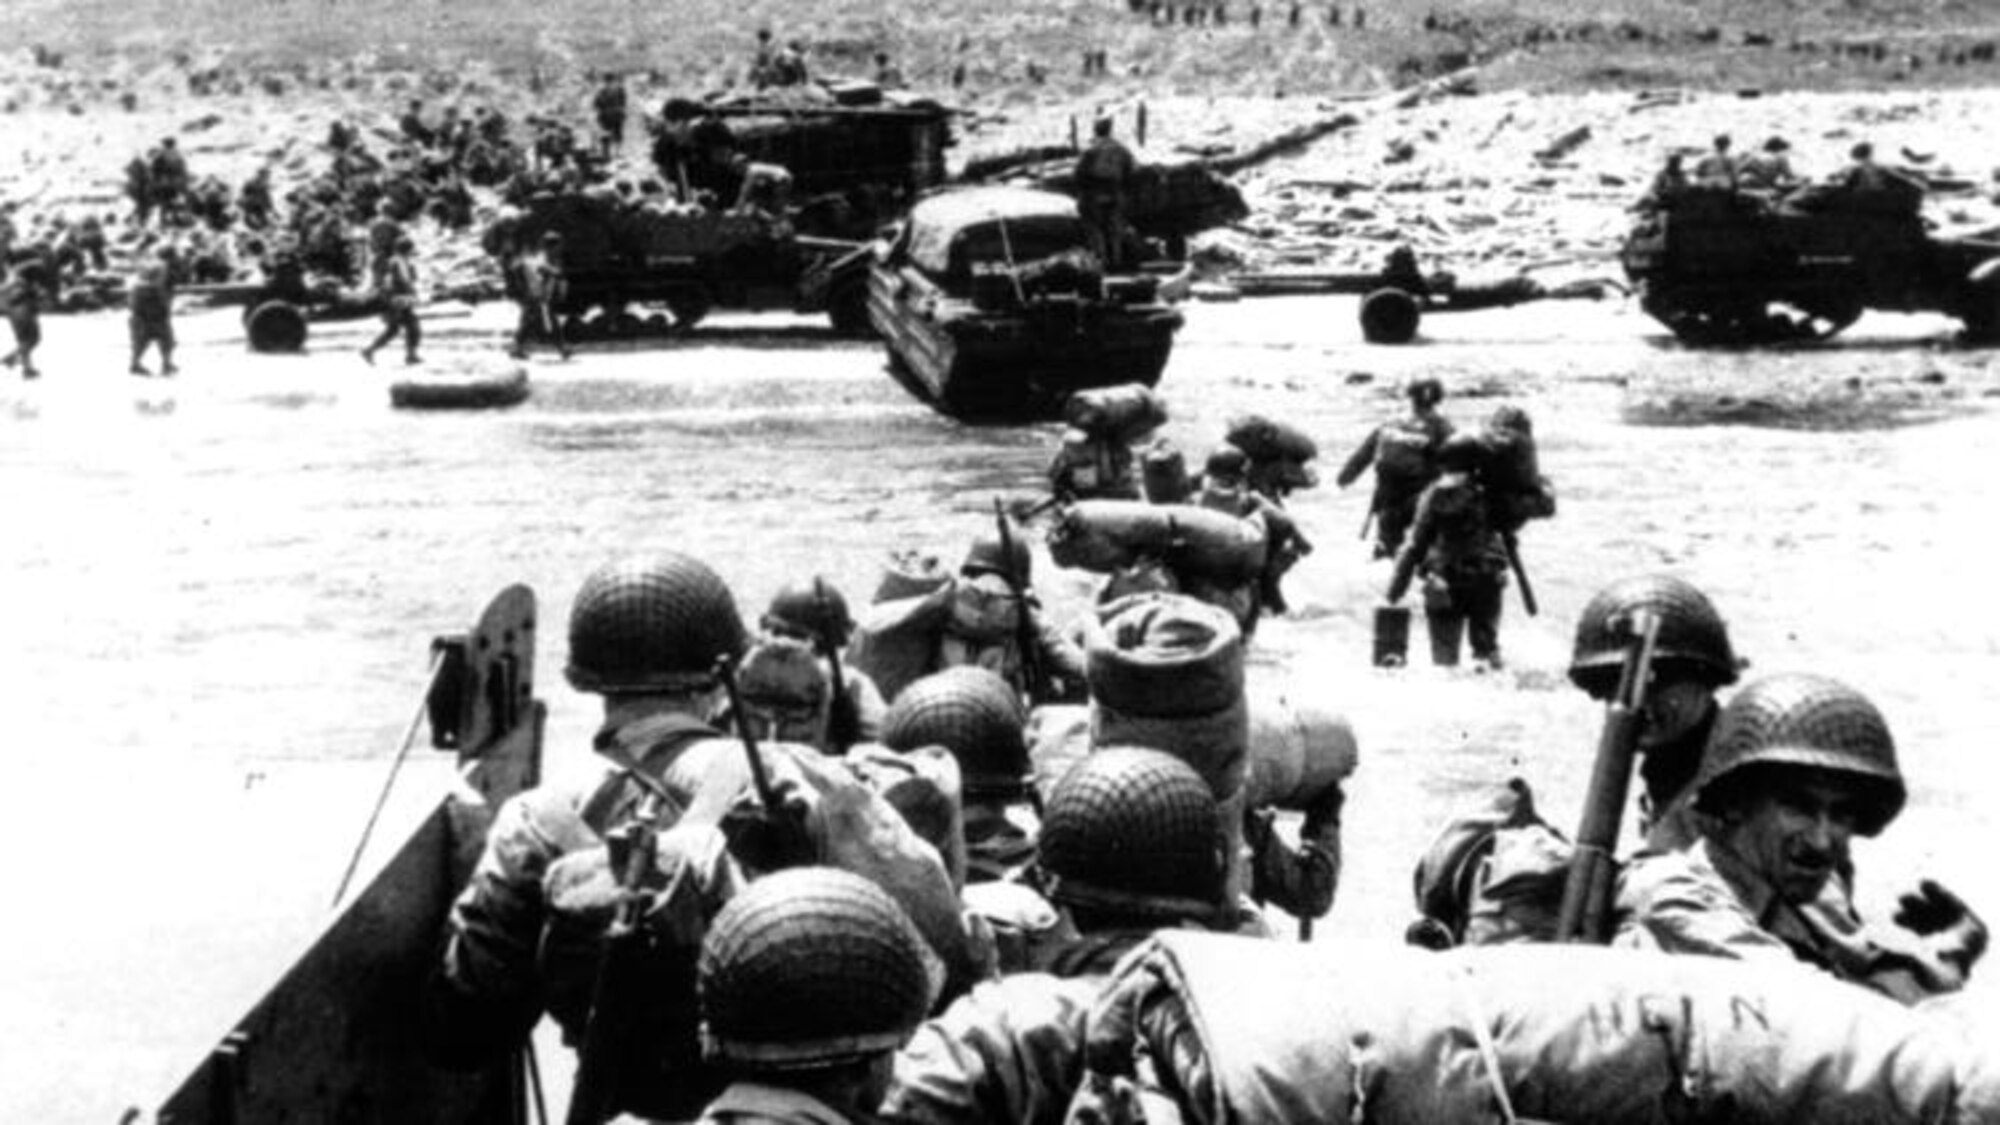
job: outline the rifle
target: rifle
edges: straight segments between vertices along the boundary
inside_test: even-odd
[[[715,674],[725,690],[738,734],[746,753],[755,790],[761,805],[767,812],[779,808],[779,802],[762,759],[755,737],[748,725],[748,713],[744,707],[734,673],[734,659],[727,654],[718,658],[714,667]]]
[[[993,502],[1002,559],[1002,575],[1017,603],[1016,640],[1026,691],[1031,700],[1046,698],[1048,691],[1048,683],[1037,636],[1031,614],[1030,594],[1022,577],[1014,571],[1014,541],[1010,522],[1001,499],[995,496]]]
[[[823,579],[816,575],[814,579],[815,606],[820,619],[820,627],[815,638],[827,657],[832,684],[832,696],[826,734],[835,755],[844,755],[858,739],[858,722],[843,671],[838,644],[833,634],[835,627],[829,619],[830,599]]]
[[[1612,854],[1617,842],[1644,717],[1641,707],[1649,683],[1660,619],[1652,610],[1636,610],[1627,623],[1631,636],[1616,692],[1608,704],[1584,810],[1566,880],[1555,940],[1604,944],[1610,939],[1609,925],[1615,866]]]
[[[1371,528],[1379,507],[1379,496],[1371,496],[1370,504],[1365,514],[1358,536],[1359,540],[1366,541],[1369,537]]]
[[[633,1049],[649,1045],[634,1030],[645,1006],[651,1003],[650,990],[640,986],[658,969],[653,936],[642,924],[654,901],[644,882],[657,865],[658,822],[663,810],[674,803],[663,786],[637,769],[628,767],[623,772],[645,792],[633,818],[606,833],[605,843],[620,898],[608,930],[593,987],[590,1011],[566,1119],[569,1125],[600,1125],[618,1113],[617,1098],[628,1070],[643,1064]]]
[[[1524,608],[1530,616],[1538,615],[1538,602],[1528,575],[1518,552],[1518,544],[1516,534],[1506,533],[1501,537],[1509,566],[1517,581]]]

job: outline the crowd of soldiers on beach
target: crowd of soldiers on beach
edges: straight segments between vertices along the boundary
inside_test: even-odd
[[[800,575],[746,622],[729,582],[694,555],[670,552],[611,559],[584,578],[569,618],[567,680],[603,702],[600,777],[530,790],[501,809],[474,877],[453,910],[443,959],[427,993],[427,1039],[439,1060],[469,1066],[504,1056],[548,1015],[579,1054],[572,1120],[1056,1122],[1091,1095],[1085,1015],[1156,935],[1199,931],[1278,941],[1277,918],[1298,918],[1302,937],[1336,906],[1356,732],[1340,717],[1271,692],[1249,648],[1266,576],[1243,579],[1249,603],[1200,580],[1171,550],[1114,574],[1076,622],[1054,622],[1036,593],[1035,515],[997,508],[960,558],[894,554],[865,605],[818,575]],[[1630,711],[1640,849],[1620,858],[1597,915],[1597,940],[1629,950],[1743,963],[1917,1006],[1960,992],[1987,946],[1987,928],[1970,906],[1934,880],[1915,882],[1890,918],[1863,917],[1854,906],[1852,841],[1888,830],[1909,792],[1888,719],[1860,688],[1815,674],[1779,672],[1746,681],[1721,609],[1683,577],[1649,573],[1610,583],[1576,621],[1568,677],[1582,693]],[[1476,437],[1443,420],[1434,379],[1409,385],[1410,413],[1377,429],[1342,469],[1341,485],[1376,472],[1377,560],[1391,560],[1395,584],[1423,575],[1429,612],[1473,636],[1474,656],[1498,662],[1487,605],[1503,586],[1505,537],[1554,510],[1549,482],[1509,494],[1503,481],[1531,427],[1518,408],[1503,407]],[[1443,826],[1415,867],[1409,945],[1432,950],[1573,940],[1563,877],[1587,850],[1547,822],[1526,779],[1493,777],[1490,798]],[[1190,481],[1175,450],[1144,440],[1162,411],[1130,393],[1082,400],[1050,470],[1051,505],[1185,504],[1275,528],[1289,494],[1317,483],[1296,439],[1266,418],[1235,423]],[[1295,731],[1325,768],[1287,790],[1267,768],[1273,729]],[[1154,1059],[1158,1089],[1186,1090],[1181,1056]],[[1758,1080],[1815,1082],[1772,1052]],[[1478,1081],[1436,1066],[1441,1090]],[[1242,1065],[1285,1068],[1304,1064],[1276,1056]],[[1147,495],[1176,477],[1192,492]]]
[[[1879,163],[1872,141],[1858,141],[1848,150],[1848,164],[1818,181],[1808,180],[1792,166],[1790,141],[1774,134],[1753,151],[1737,151],[1731,134],[1717,134],[1689,169],[1685,152],[1669,152],[1635,209],[1646,213],[1672,209],[1694,189],[1737,194],[1756,201],[1811,208],[1835,201],[1849,210],[1906,212],[1914,218],[1926,190],[1919,173]],[[1905,154],[1915,165],[1927,160],[1923,154]]]

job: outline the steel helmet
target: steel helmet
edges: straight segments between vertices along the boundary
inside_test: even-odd
[[[1223,905],[1226,864],[1215,799],[1208,783],[1190,766],[1165,752],[1132,747],[1095,749],[1058,781],[1045,804],[1038,844],[1040,866],[1050,880],[1050,897],[1061,904],[1156,918],[1205,918],[1215,915]]]
[[[1594,696],[1606,696],[1615,690],[1630,639],[1626,624],[1635,610],[1646,609],[1657,615],[1659,621],[1654,658],[1656,669],[1671,666],[1717,687],[1736,681],[1740,663],[1731,646],[1725,624],[1708,597],[1686,580],[1670,575],[1645,575],[1620,580],[1598,592],[1585,607],[1577,624],[1569,675],[1573,682]]]
[[[765,630],[782,635],[841,646],[847,643],[854,626],[846,600],[832,583],[816,575],[813,579],[790,582],[774,595],[760,623]]]
[[[984,573],[1001,574],[1024,584],[1032,578],[1032,554],[1019,528],[1010,522],[1011,566],[1008,554],[1004,553],[997,529],[990,529],[974,541],[960,567],[960,574],[968,576]]]
[[[1434,377],[1421,377],[1411,382],[1406,388],[1406,393],[1413,403],[1419,406],[1430,406],[1441,402],[1445,394],[1442,382]]]
[[[1030,767],[1024,731],[1025,718],[1017,695],[1005,679],[987,668],[965,665],[930,674],[907,685],[890,704],[881,724],[881,744],[895,751],[908,752],[928,746],[943,746],[959,764],[966,796],[1014,799],[1024,796]]]
[[[1892,737],[1882,712],[1860,692],[1830,677],[1790,673],[1764,677],[1743,687],[1722,710],[1708,744],[1694,788],[1697,809],[1714,814],[1724,805],[1730,779],[1746,768],[1759,765],[1794,766],[1841,774],[1855,781],[1866,805],[1855,828],[1863,836],[1874,836],[1898,815],[1907,797]]]
[[[1250,464],[1248,455],[1234,444],[1224,443],[1217,446],[1209,453],[1204,466],[1205,476],[1211,480],[1241,481],[1246,477]]]
[[[832,697],[829,673],[812,648],[803,642],[786,638],[775,638],[760,642],[749,649],[736,670],[738,688],[746,704],[758,703],[785,708],[821,708]]]
[[[844,1062],[898,1049],[925,1018],[938,989],[922,939],[898,902],[871,880],[825,866],[785,869],[757,880],[720,910],[703,942],[698,970],[704,1045],[710,1058],[756,1070],[805,1069]]]
[[[568,680],[577,690],[608,694],[705,689],[713,684],[713,667],[719,657],[741,655],[746,635],[733,597],[724,581],[703,562],[681,553],[664,552],[656,555],[626,558],[602,565],[586,579],[573,604],[570,618]]]

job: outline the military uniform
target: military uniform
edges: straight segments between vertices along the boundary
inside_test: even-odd
[[[1866,926],[1853,906],[1849,835],[1874,836],[1897,816],[1906,794],[1886,722],[1872,703],[1849,687],[1824,677],[1792,674],[1766,677],[1743,688],[1722,711],[1693,790],[1696,809],[1710,819],[1704,837],[1681,851],[1642,854],[1622,871],[1617,897],[1618,943],[1719,957],[1804,962],[1907,1003],[1960,988],[1987,944],[1986,927],[1954,896],[1932,883],[1904,899],[1894,928]]]
[[[1138,163],[1129,149],[1111,135],[1107,122],[1099,125],[1097,134],[1078,159],[1074,170],[1079,212],[1092,238],[1092,250],[1109,270],[1122,265],[1127,198]]]
[[[155,262],[142,269],[128,294],[128,321],[131,345],[130,373],[137,375],[148,375],[141,361],[147,346],[157,346],[162,360],[162,373],[171,375],[177,370],[172,359],[175,342],[172,320],[172,284],[168,267],[164,262]]]
[[[1434,380],[1411,385],[1412,400],[1428,399],[1428,405],[1415,406],[1409,416],[1378,427],[1356,448],[1335,478],[1341,489],[1350,485],[1372,466],[1375,472],[1375,488],[1371,503],[1376,529],[1375,558],[1393,558],[1401,548],[1415,516],[1419,497],[1437,476],[1437,454],[1455,431],[1451,423],[1436,412],[1433,405],[1443,392]]]
[[[1447,464],[1446,474],[1424,491],[1419,501],[1411,538],[1398,557],[1389,595],[1391,603],[1399,600],[1413,573],[1423,574],[1425,611],[1434,662],[1443,666],[1457,665],[1461,636],[1469,640],[1473,658],[1495,664],[1499,662],[1498,632],[1508,564],[1504,544],[1491,525],[1486,497],[1471,466],[1457,467]]]
[[[381,305],[385,328],[362,352],[363,359],[372,364],[374,354],[400,335],[404,338],[407,364],[419,363],[418,349],[421,341],[421,321],[416,311],[417,293],[416,273],[408,240],[404,239],[395,245],[385,260],[379,263],[376,272],[376,299]]]

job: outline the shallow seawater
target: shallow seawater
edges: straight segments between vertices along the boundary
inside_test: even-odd
[[[265,982],[265,961],[320,918],[419,692],[430,636],[463,629],[501,586],[525,581],[542,599],[537,687],[550,706],[551,772],[580,769],[595,711],[560,679],[569,598],[587,570],[613,554],[672,547],[702,556],[728,578],[751,617],[783,581],[817,571],[861,599],[891,549],[921,545],[953,559],[990,519],[991,498],[1032,495],[1059,430],[961,426],[913,403],[888,376],[875,346],[833,342],[786,318],[725,320],[718,331],[665,347],[532,363],[533,399],[492,413],[405,413],[387,407],[392,368],[368,369],[353,354],[370,324],[317,328],[312,355],[282,360],[244,356],[217,315],[187,318],[184,374],[173,382],[126,379],[116,318],[51,320],[42,385],[0,387],[0,676],[11,700],[10,914],[0,953],[0,1118],[98,1119],[160,1095]],[[1297,612],[1260,630],[1252,671],[1344,710],[1358,726],[1363,762],[1350,788],[1346,881],[1323,936],[1393,940],[1409,917],[1408,871],[1440,821],[1482,787],[1516,773],[1532,781],[1551,820],[1573,827],[1600,715],[1562,676],[1575,615],[1596,588],[1626,574],[1674,570],[1711,592],[1755,672],[1814,669],[1863,686],[1889,713],[1913,787],[1909,813],[1861,853],[1864,903],[1878,906],[1921,873],[1940,878],[1993,918],[2000,910],[1994,745],[2000,732],[1991,468],[2000,419],[1988,404],[2000,357],[1956,348],[1942,319],[1870,317],[1833,345],[1774,354],[1687,352],[1629,309],[1553,304],[1426,321],[1424,342],[1393,350],[1360,345],[1351,300],[1298,298],[1194,307],[1162,387],[1174,417],[1164,432],[1197,464],[1233,414],[1260,411],[1299,424],[1322,443],[1322,486],[1291,505],[1317,549],[1287,584]],[[1368,620],[1388,575],[1357,540],[1367,496],[1331,486],[1340,462],[1417,373],[1445,379],[1449,417],[1474,424],[1505,400],[1531,411],[1561,512],[1523,535],[1542,614],[1529,619],[1510,593],[1500,674],[1370,668]],[[504,309],[439,324],[432,353],[495,347]],[[1053,571],[1042,553],[1038,582],[1059,614],[1087,604],[1089,576]],[[439,767],[420,748],[419,779]]]

